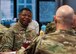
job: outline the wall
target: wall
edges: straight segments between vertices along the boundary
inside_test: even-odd
[[[2,12],[4,16],[2,17],[9,18],[11,17],[11,11],[10,6],[11,8],[10,4],[11,4],[10,0],[1,0],[1,12]]]
[[[71,6],[75,11],[76,13],[76,0],[65,0],[64,3],[65,4],[67,4]]]

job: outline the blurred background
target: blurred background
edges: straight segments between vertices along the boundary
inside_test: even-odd
[[[25,7],[29,8],[32,12],[33,16],[32,15],[32,19],[37,21],[39,24],[41,29],[42,24],[43,25],[48,25],[46,24],[53,21],[53,18],[58,7],[60,7],[62,5],[67,4],[71,6],[74,10],[75,12],[76,10],[76,5],[75,7],[76,3],[75,5],[76,1],[76,0],[0,0],[0,23],[6,26],[7,27],[9,27],[15,24],[18,20],[18,14],[21,9]]]

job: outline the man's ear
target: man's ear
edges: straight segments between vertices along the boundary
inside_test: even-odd
[[[54,16],[54,22],[56,20],[56,16]]]
[[[56,16],[55,14],[54,19],[55,23],[57,23]]]

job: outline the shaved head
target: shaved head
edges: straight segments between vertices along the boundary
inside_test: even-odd
[[[62,6],[57,9],[55,19],[54,17],[56,24],[57,30],[60,29],[62,29],[67,30],[65,29],[70,29],[72,25],[74,13],[74,11],[71,7],[67,5],[64,5]]]
[[[59,8],[58,9],[56,13],[56,16],[64,16],[72,14],[74,14],[74,10],[69,6],[68,5],[64,5]]]
[[[73,18],[74,12],[74,11],[71,7],[67,5],[65,5],[61,6],[61,7],[57,9],[56,14],[56,19],[59,23],[62,22],[71,22]]]

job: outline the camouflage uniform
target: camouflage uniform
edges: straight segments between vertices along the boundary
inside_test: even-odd
[[[0,24],[0,42],[5,33],[5,32],[9,29],[4,26]]]
[[[0,24],[0,52],[2,49],[2,45],[3,41],[2,43],[2,38],[4,37],[6,32],[7,32],[8,28],[7,28],[4,26]]]
[[[56,28],[55,22],[50,22],[52,23],[48,23],[46,26],[46,33],[50,33],[55,32]]]
[[[35,22],[31,22],[28,26],[29,27],[23,28],[21,23],[19,22],[14,25],[14,26],[9,28],[9,30],[8,30],[3,38],[2,42],[6,43],[5,44],[1,43],[4,45],[2,50],[0,51],[4,51],[15,50],[19,50],[20,49],[22,45],[24,40],[28,40],[32,41],[37,35],[35,28],[36,30],[38,26],[37,23],[38,22],[33,21]],[[33,24],[32,25],[32,23],[33,23]],[[30,28],[30,26],[31,26],[31,27]],[[32,29],[32,27],[33,27],[33,28]]]
[[[54,33],[52,33],[42,36],[44,37],[40,36],[34,40],[34,42],[27,48],[25,52],[27,53],[25,54],[76,54],[76,34],[72,31],[67,30],[65,31],[61,30]]]

